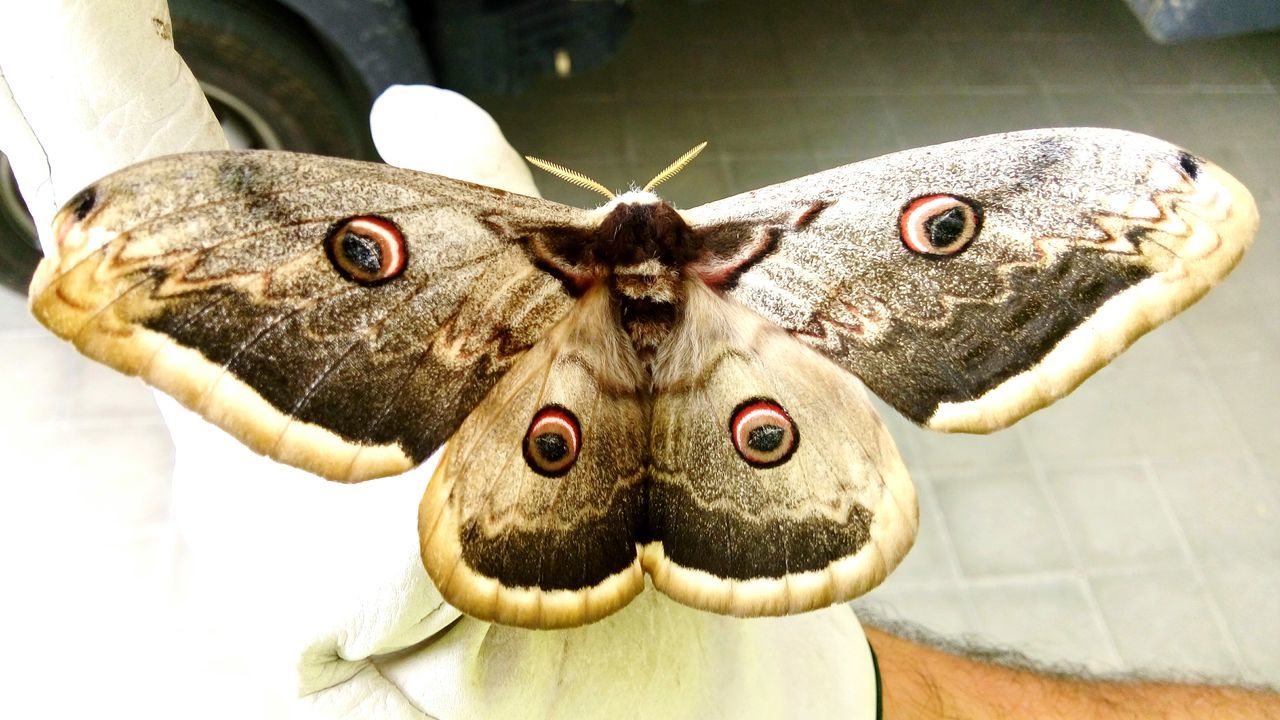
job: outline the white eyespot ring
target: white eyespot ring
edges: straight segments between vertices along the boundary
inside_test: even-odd
[[[523,443],[523,453],[525,461],[534,472],[547,477],[561,477],[569,471],[577,459],[581,443],[581,432],[579,422],[574,414],[566,408],[552,404],[544,407],[536,413],[526,433]]]
[[[353,216],[335,224],[326,236],[324,244],[327,255],[337,271],[348,279],[363,285],[376,285],[398,277],[404,270],[407,264],[407,249],[403,234],[392,221],[376,216]]]
[[[780,405],[766,398],[751,398],[738,405],[731,416],[729,430],[735,450],[750,466],[758,468],[771,468],[785,463],[797,449],[799,442],[799,433],[792,419]]]
[[[901,240],[906,247],[917,254],[939,257],[955,255],[965,249],[977,236],[981,229],[983,216],[981,206],[973,200],[960,196],[948,194],[932,194],[915,198],[906,204],[901,213],[899,223]]]

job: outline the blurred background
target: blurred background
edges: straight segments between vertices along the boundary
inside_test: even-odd
[[[586,173],[612,189],[647,180],[674,157],[705,138],[711,145],[695,163],[663,187],[663,195],[680,208],[896,150],[994,132],[1063,125],[1118,127],[1156,135],[1218,162],[1250,187],[1262,211],[1262,230],[1237,272],[1199,304],[1147,337],[1065,400],[993,436],[947,436],[921,431],[881,404],[920,492],[922,529],[916,546],[896,574],[854,605],[862,611],[918,623],[945,635],[1014,647],[1037,659],[1105,672],[1139,670],[1280,685],[1280,285],[1280,8],[1267,0],[1228,2],[961,0],[798,3],[656,0],[629,2],[400,2],[171,0],[175,39],[235,144],[374,158],[365,123],[370,102],[388,84],[426,82],[463,91],[494,115],[515,147]],[[0,290],[0,433],[18,470],[43,476],[90,475],[90,493],[64,499],[70,505],[127,505],[132,513],[164,512],[172,453],[149,392],[141,384],[84,360],[29,319],[21,289],[39,255],[6,165],[0,164],[0,282],[15,290]],[[599,204],[596,195],[540,177],[545,196],[584,207]],[[146,576],[146,559],[118,571]],[[100,538],[126,546],[137,538]]]

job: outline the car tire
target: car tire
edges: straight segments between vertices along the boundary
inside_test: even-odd
[[[235,0],[170,0],[175,46],[196,75],[221,118],[227,113],[243,122],[251,134],[248,146],[275,148],[361,159],[376,157],[368,131],[368,112],[372,99],[357,84],[344,81],[350,74],[332,57],[302,19],[276,3]]]
[[[42,256],[38,243],[34,223],[23,202],[6,156],[0,153],[0,285],[21,292],[25,292],[35,268]]]
[[[275,3],[234,0],[170,0],[175,46],[202,85],[232,144],[239,147],[281,149],[363,159],[376,158],[368,128],[369,96],[357,83],[348,82],[349,72],[332,58],[302,19]],[[41,255],[35,229],[4,158],[0,154],[0,285],[24,294]]]

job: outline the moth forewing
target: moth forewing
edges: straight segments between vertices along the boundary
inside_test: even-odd
[[[1198,159],[1195,177],[1173,171],[1176,163],[1167,162],[1151,172],[1170,176],[1166,186],[1152,193],[1150,205],[1158,211],[1154,217],[1143,216],[1148,203],[1141,200],[1130,214],[1101,215],[1095,220],[1104,231],[1109,247],[1129,243],[1128,237],[1142,237],[1125,251],[1150,269],[1146,277],[1110,297],[1064,336],[1042,358],[973,401],[940,403],[926,424],[933,430],[991,433],[1067,394],[1144,335],[1200,299],[1234,268],[1258,231],[1258,209],[1247,189],[1217,165]]]
[[[693,231],[728,237],[748,235],[771,238],[770,251],[729,279],[725,291],[862,379],[870,389],[916,423],[946,431],[987,432],[1001,428],[1063,396],[1144,333],[1195,301],[1234,267],[1256,230],[1257,209],[1247,190],[1217,166],[1164,141],[1125,131],[1090,128],[1059,128],[993,135],[900,152],[790,181],[683,212]],[[957,203],[920,203],[940,196],[956,200],[971,220],[953,223]],[[956,250],[952,231],[977,226]],[[921,207],[937,216],[906,218]],[[937,245],[919,233],[938,232]]]

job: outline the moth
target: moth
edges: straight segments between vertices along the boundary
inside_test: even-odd
[[[152,383],[263,454],[335,481],[356,482],[409,470],[449,440],[420,505],[419,530],[424,567],[449,602],[474,617],[532,628],[569,627],[619,610],[650,581],[657,589],[692,607],[743,616],[791,614],[850,599],[880,583],[910,549],[917,527],[917,504],[903,461],[864,392],[864,385],[914,422],[942,431],[990,432],[1060,398],[1144,333],[1195,301],[1234,267],[1255,232],[1258,212],[1247,190],[1217,166],[1160,140],[1112,129],[1049,129],[994,135],[890,154],[680,211],[647,189],[631,190],[590,211],[434,175],[353,161],[265,151],[179,155],[147,161],[102,179],[72,198],[55,220],[57,254],[42,262],[30,291],[34,316],[90,357]]]

